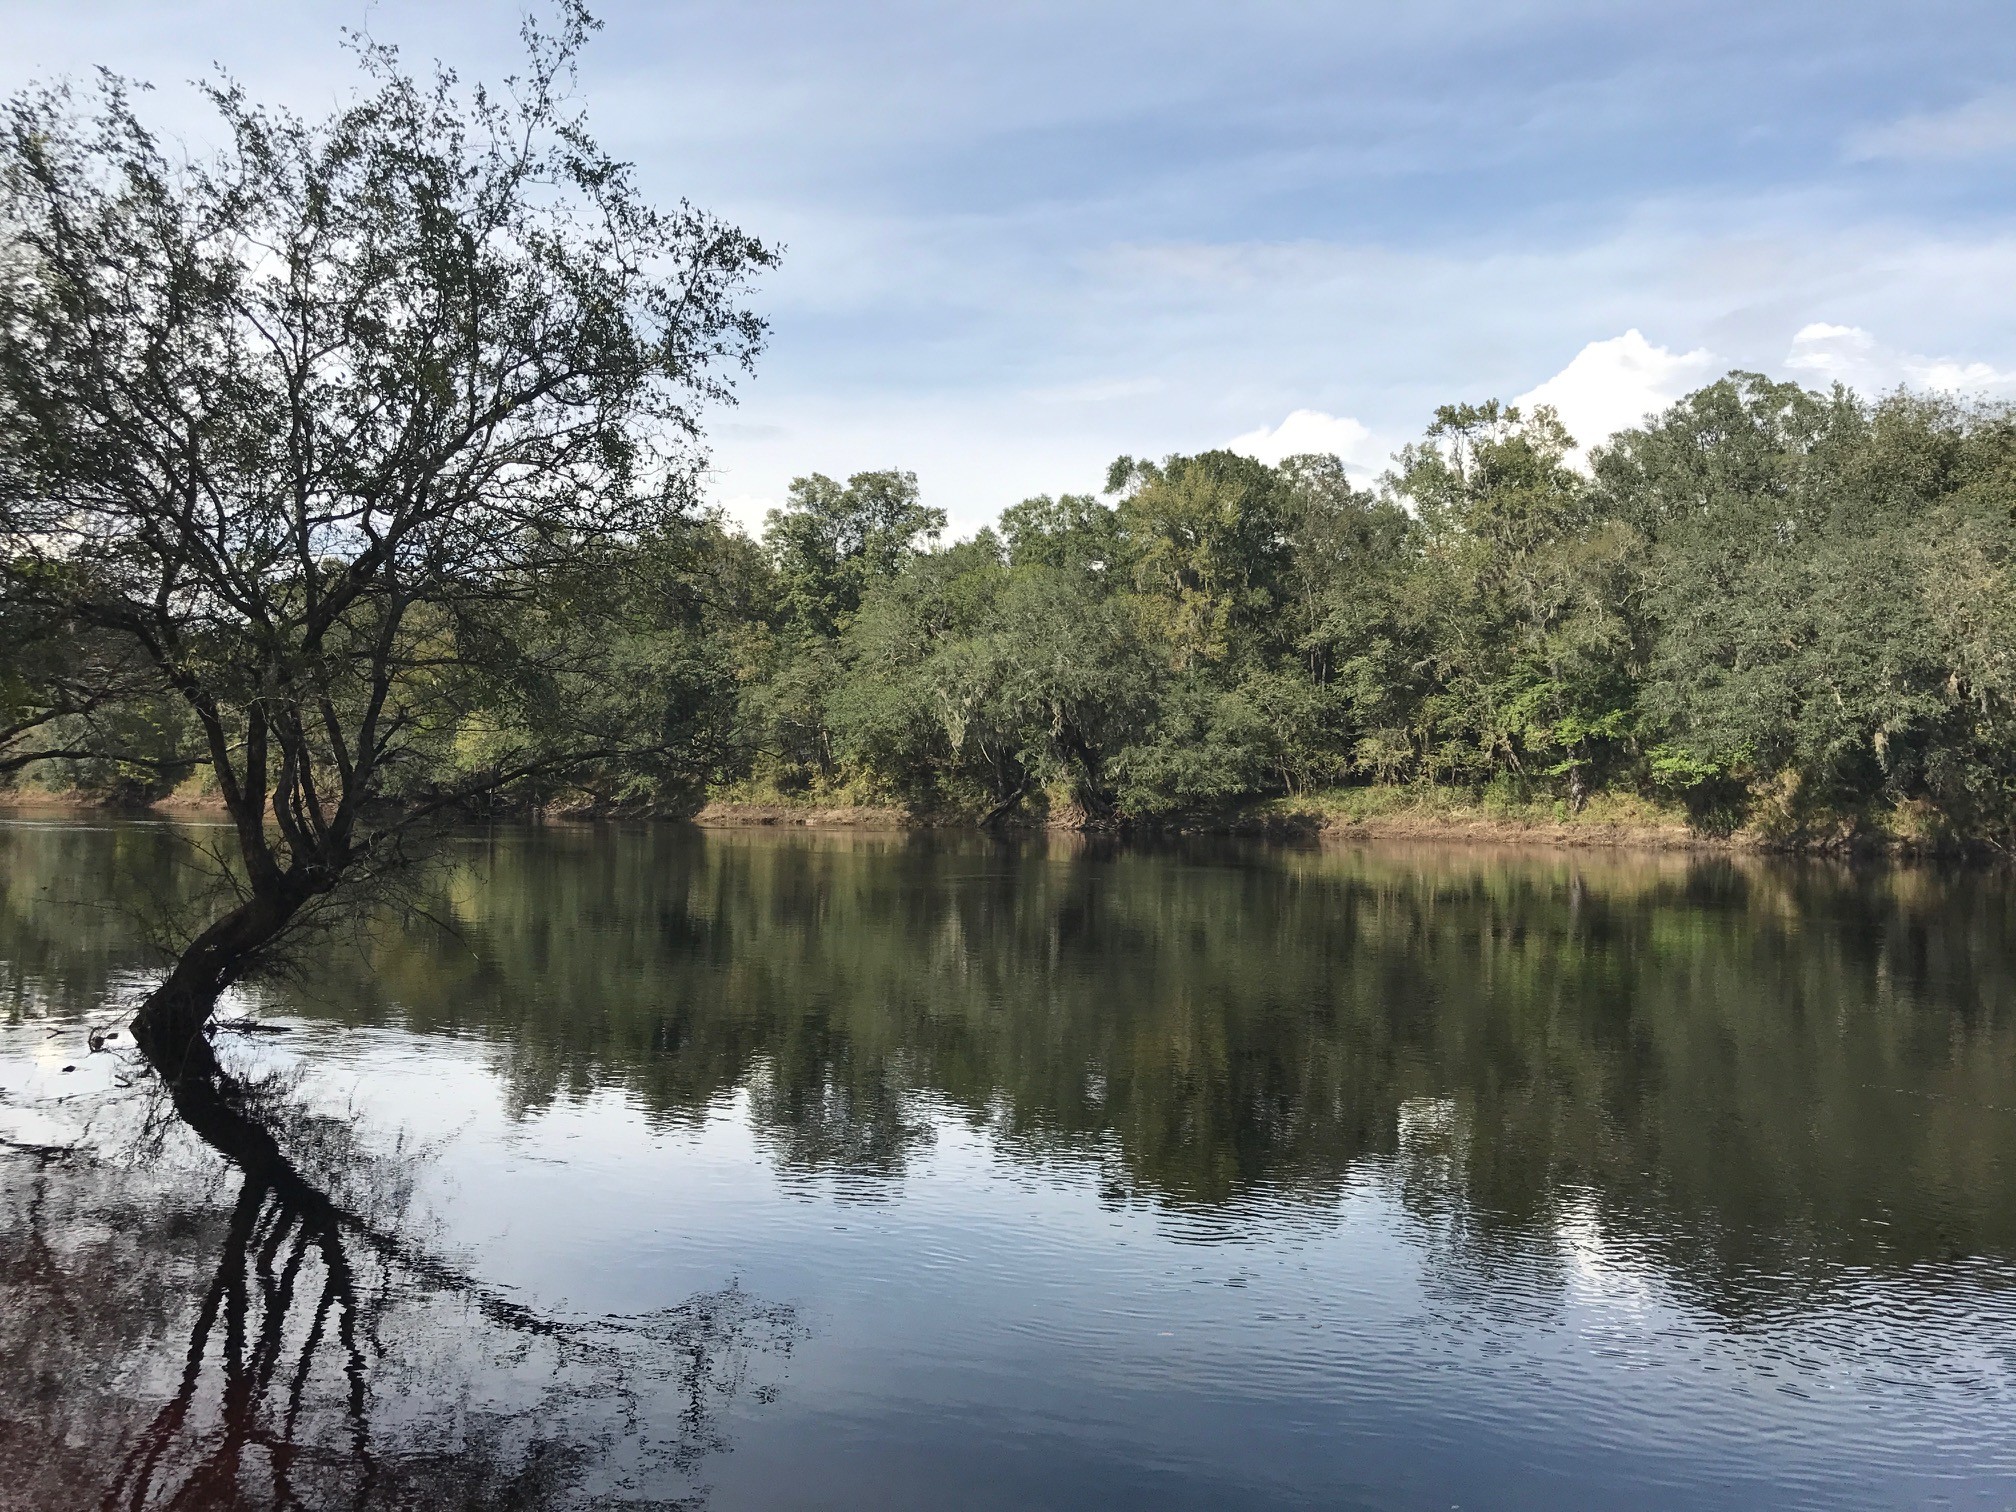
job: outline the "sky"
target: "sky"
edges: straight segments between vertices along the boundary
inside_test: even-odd
[[[1552,404],[1586,445],[1734,367],[1874,392],[1909,386],[2016,399],[2016,7],[2007,0],[1463,0],[1222,0],[964,0],[605,0],[578,87],[595,131],[661,199],[689,198],[784,249],[754,296],[773,334],[737,405],[709,416],[710,497],[756,528],[796,475],[907,467],[963,534],[1030,494],[1098,490],[1110,459],[1230,446],[1264,458],[1332,450],[1368,479],[1447,402],[1493,398]],[[344,27],[491,79],[513,67],[521,6],[454,1],[0,0],[0,88],[104,66],[155,84],[150,118],[197,148],[210,128],[187,82],[221,64],[259,97],[316,112],[348,90]]]

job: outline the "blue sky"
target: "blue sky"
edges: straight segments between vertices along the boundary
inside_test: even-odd
[[[964,530],[1028,493],[1096,488],[1110,457],[1235,444],[1257,453],[1333,449],[1370,474],[1446,400],[1535,395],[1553,401],[1585,442],[1733,365],[1877,390],[1904,383],[2016,398],[2016,5],[1975,0],[1616,3],[1096,3],[605,2],[582,84],[594,126],[661,195],[684,195],[786,246],[786,262],[758,294],[775,336],[739,407],[713,418],[714,497],[751,522],[802,472],[909,466]],[[313,110],[346,83],[337,31],[347,25],[490,77],[512,64],[515,5],[0,0],[0,85],[105,64],[156,83],[159,117],[197,142],[205,128],[182,82],[221,61],[259,94]]]

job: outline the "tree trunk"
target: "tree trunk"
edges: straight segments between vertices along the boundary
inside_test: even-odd
[[[991,827],[1001,821],[1027,796],[1033,785],[1031,779],[1025,774],[987,813],[982,821],[982,827]]]
[[[1074,795],[1085,816],[1085,827],[1095,829],[1115,828],[1117,824],[1116,806],[1103,781],[1103,754],[1068,721],[1061,721],[1053,737],[1054,747],[1078,767],[1078,774],[1073,783]]]
[[[167,978],[142,1003],[130,1027],[135,1041],[154,1068],[170,1083],[214,1073],[217,1068],[205,1030],[221,994],[244,974],[260,950],[279,936],[307,900],[307,894],[294,886],[261,890],[209,926],[181,955]]]

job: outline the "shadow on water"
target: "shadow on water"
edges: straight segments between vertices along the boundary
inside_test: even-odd
[[[800,1330],[790,1308],[761,1302],[733,1285],[647,1316],[582,1318],[543,1312],[482,1283],[421,1243],[407,1214],[416,1154],[369,1150],[348,1121],[314,1111],[295,1095],[292,1076],[223,1074],[108,1102],[88,1145],[0,1144],[0,1186],[7,1198],[0,1270],[0,1460],[15,1468],[0,1489],[0,1506],[125,1509],[554,1508],[619,1500],[624,1507],[701,1505],[703,1461],[729,1446],[721,1413],[746,1388],[760,1401],[775,1390],[750,1379],[756,1360],[787,1355]],[[191,1160],[190,1134],[227,1165]],[[102,1121],[125,1126],[109,1140]]]

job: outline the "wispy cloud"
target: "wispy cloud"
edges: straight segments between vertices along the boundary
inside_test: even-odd
[[[1029,397],[1039,402],[1058,404],[1103,404],[1155,394],[1167,387],[1162,379],[1151,377],[1088,380],[1037,388],[1030,391]]]
[[[1978,97],[1947,110],[1910,115],[1850,134],[1848,153],[1850,160],[1868,162],[1892,160],[1902,162],[1959,161],[2016,155],[2016,93],[2000,93]]]

